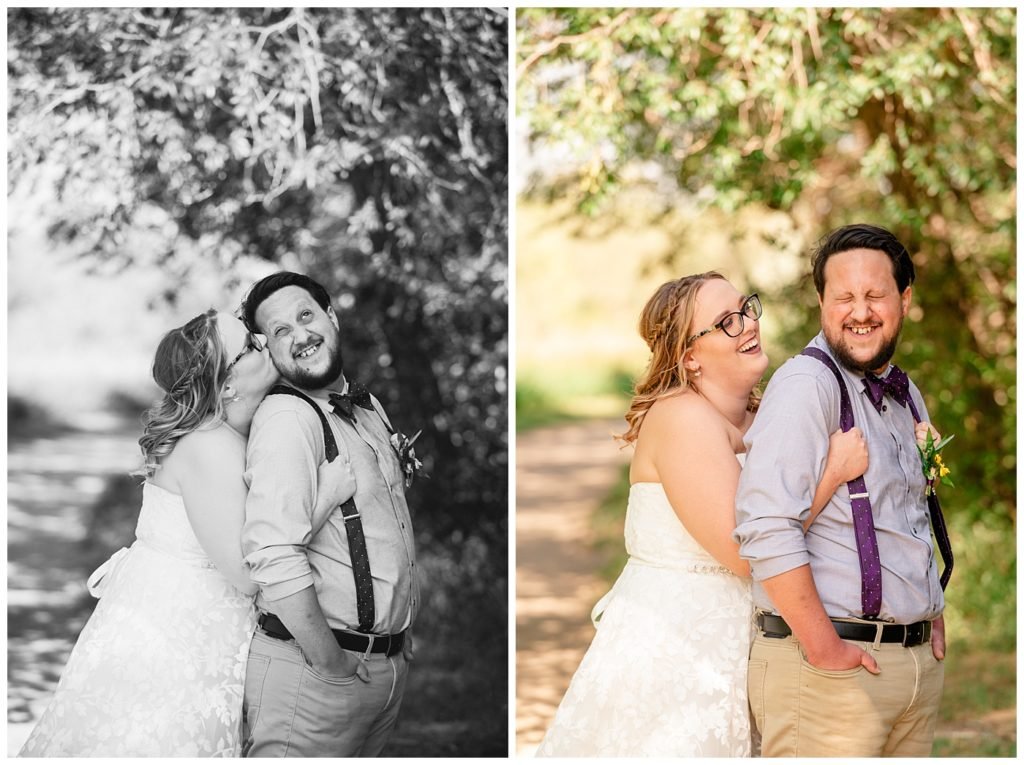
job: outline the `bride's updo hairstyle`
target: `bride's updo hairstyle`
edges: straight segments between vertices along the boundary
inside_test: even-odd
[[[639,334],[651,350],[651,357],[645,372],[635,383],[633,398],[625,418],[629,426],[626,432],[617,437],[628,444],[636,441],[640,428],[649,409],[657,400],[678,395],[688,388],[695,388],[693,377],[684,366],[684,359],[691,346],[687,339],[695,333],[692,325],[698,291],[707,281],[726,278],[717,272],[711,271],[680,278],[661,285],[643,308],[639,322]],[[748,408],[755,412],[760,396],[754,390]]]
[[[153,378],[164,392],[164,396],[142,415],[144,431],[139,440],[145,465],[136,474],[151,477],[160,464],[160,460],[172,451],[177,440],[210,421],[222,419],[224,415],[221,394],[227,378],[227,358],[217,327],[216,311],[211,309],[167,333],[159,343],[152,367]]]

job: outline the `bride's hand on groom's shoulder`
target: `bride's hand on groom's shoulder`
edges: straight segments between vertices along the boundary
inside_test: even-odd
[[[922,449],[926,448],[927,434],[931,434],[933,442],[937,444],[941,439],[939,432],[928,422],[918,422],[915,426],[915,436],[918,446]]]
[[[346,459],[345,455],[339,455],[334,462],[321,464],[317,470],[316,502],[312,516],[312,528],[314,534],[323,524],[335,508],[354,496],[356,489],[356,478],[350,462]],[[343,460],[342,464],[338,464],[339,460]]]
[[[829,451],[826,466],[826,474],[831,476],[837,487],[857,478],[865,473],[869,464],[869,455],[866,441],[861,430],[854,427],[845,432],[839,430],[832,434],[829,441]]]
[[[867,445],[862,432],[855,427],[846,432],[839,430],[830,436],[828,453],[824,470],[821,479],[815,489],[809,514],[802,523],[805,533],[817,517],[840,487],[866,473],[869,461]]]

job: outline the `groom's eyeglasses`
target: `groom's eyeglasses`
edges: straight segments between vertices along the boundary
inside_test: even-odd
[[[738,337],[744,329],[744,318],[758,320],[762,315],[762,306],[757,293],[753,293],[745,299],[741,310],[729,313],[713,326],[692,336],[687,341],[688,345],[703,336],[720,329],[729,337]]]
[[[246,342],[242,349],[238,354],[226,367],[227,372],[245,355],[251,351],[261,351],[264,347],[262,342],[256,334],[248,331]]]

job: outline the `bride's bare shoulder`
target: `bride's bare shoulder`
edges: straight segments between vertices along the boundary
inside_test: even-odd
[[[657,430],[684,428],[691,429],[695,427],[720,427],[721,417],[708,401],[691,390],[683,390],[677,394],[660,399],[652,405],[645,419],[645,425],[649,421]]]
[[[191,463],[235,464],[240,454],[244,461],[245,441],[239,434],[222,423],[201,427],[183,436],[176,444],[170,456],[176,456],[179,461]]]

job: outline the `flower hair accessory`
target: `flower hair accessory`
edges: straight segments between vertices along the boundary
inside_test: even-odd
[[[406,489],[411,486],[415,477],[422,470],[422,462],[417,458],[412,445],[423,431],[419,430],[411,439],[398,431],[391,434],[390,442],[396,453],[403,473]]]

